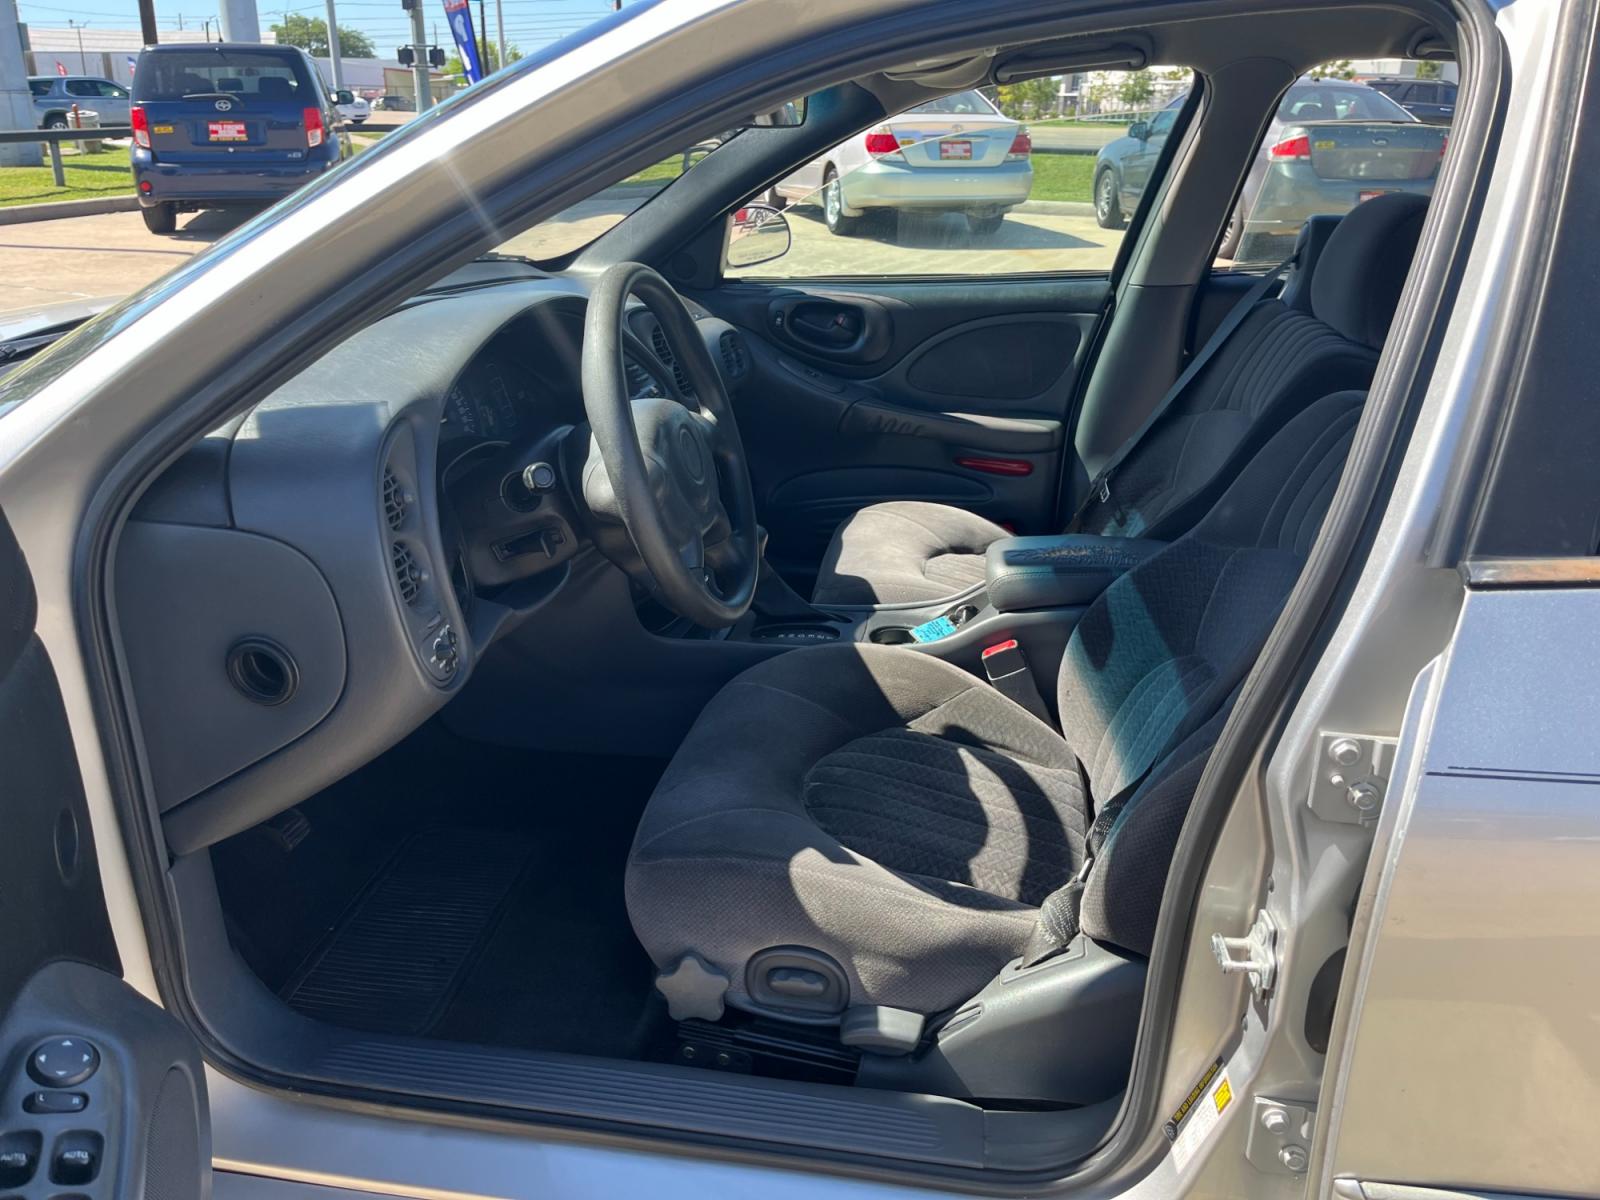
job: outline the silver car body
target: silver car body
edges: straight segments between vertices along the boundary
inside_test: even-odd
[[[130,118],[130,93],[126,87],[111,80],[95,76],[70,75],[30,77],[29,84],[33,105],[40,128],[67,118],[73,106],[96,112],[102,125],[128,125]]]
[[[1435,556],[1434,533],[1478,478],[1507,360],[1503,321],[1536,287],[1551,248],[1529,238],[1525,180],[1555,174],[1569,143],[1591,15],[1587,6],[1555,0],[1514,0],[1472,16],[1512,83],[1503,111],[1462,110],[1458,136],[1466,142],[1491,118],[1505,123],[1459,289],[1398,477],[1351,599],[1259,774],[1259,791],[1238,797],[1204,873],[1186,953],[1174,966],[1181,1003],[1159,1035],[1170,1044],[1158,1085],[1175,1106],[1220,1055],[1234,1106],[1217,1114],[1211,1139],[1179,1164],[1159,1128],[1108,1150],[1145,1169],[1095,1175],[1092,1194],[1154,1200],[1186,1195],[1434,1200],[1489,1191],[1568,1195],[1600,1192],[1587,1122],[1600,1073],[1592,1027],[1600,891],[1592,785],[1596,591],[1513,587],[1494,597],[1472,593]],[[126,979],[150,997],[162,995],[129,853],[124,847],[75,577],[83,530],[106,487],[163,424],[194,424],[204,405],[224,408],[237,365],[287,364],[256,344],[349,332],[381,294],[352,284],[368,263],[420,245],[476,191],[554,155],[563,139],[601,135],[630,107],[662,102],[707,70],[727,70],[776,43],[818,39],[863,14],[905,8],[892,0],[826,0],[793,9],[780,27],[755,5],[663,0],[415,129],[372,170],[339,172],[76,336],[26,403],[0,417],[0,500],[25,550],[39,595],[38,635],[58,673],[83,778],[113,935]],[[213,1069],[210,1076],[217,1195],[223,1200],[341,1200],[357,1193],[414,1197],[823,1196],[852,1200],[952,1193],[776,1167],[759,1157],[578,1131],[536,1129],[383,1107],[337,1108],[291,1090],[253,1087]],[[1370,831],[1354,823],[1317,825],[1306,803],[1320,730],[1399,739],[1392,787],[1364,870]],[[1264,903],[1286,931],[1271,1005],[1253,1005],[1243,978],[1218,972],[1205,938],[1214,930],[1241,934]],[[1326,1057],[1305,1046],[1299,1015],[1318,967],[1347,941],[1352,963]],[[1312,1157],[1306,1178],[1254,1164],[1251,1148],[1281,1122],[1256,1119],[1260,1103],[1295,1106]],[[1457,232],[1448,213],[1431,218],[1405,304],[1433,295],[1452,266],[1444,252]],[[1374,387],[1375,400],[1401,390],[1406,365],[1435,331],[1403,311]],[[697,20],[704,52],[692,67],[672,36]],[[1449,160],[1439,183],[1445,201],[1470,167]],[[1271,888],[1257,889],[1264,841],[1276,859]]]
[[[971,212],[993,216],[1028,199],[1034,172],[1026,154],[1014,158],[1010,153],[1021,125],[1005,116],[978,92],[965,92],[911,110],[844,141],[774,186],[778,196],[791,202],[819,201],[828,178],[838,177],[846,217],[877,209]],[[869,139],[888,136],[898,148],[886,154],[868,151]]]

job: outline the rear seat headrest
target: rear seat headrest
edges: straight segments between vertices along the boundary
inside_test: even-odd
[[[1344,217],[1329,239],[1311,281],[1311,307],[1313,315],[1349,339],[1376,349],[1381,347],[1389,329],[1414,253],[1428,206],[1428,197],[1413,193],[1388,193],[1359,204]]]

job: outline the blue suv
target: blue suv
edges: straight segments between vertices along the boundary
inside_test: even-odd
[[[145,225],[154,233],[172,233],[179,211],[270,203],[337,165],[343,155],[337,113],[310,58],[298,48],[252,44],[212,43],[148,47],[141,54],[135,71],[130,122],[133,130],[132,171]]]

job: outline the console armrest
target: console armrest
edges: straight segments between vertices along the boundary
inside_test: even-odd
[[[1080,535],[1004,538],[989,545],[986,558],[988,600],[1000,612],[1016,612],[1037,609],[1088,605],[1117,578],[1168,544],[1159,540]]]

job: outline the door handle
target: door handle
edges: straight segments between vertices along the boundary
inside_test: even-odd
[[[891,320],[885,307],[866,297],[843,298],[808,294],[792,294],[774,298],[768,306],[768,327],[778,339],[814,355],[842,361],[869,362],[881,357],[888,351],[892,338]]]

